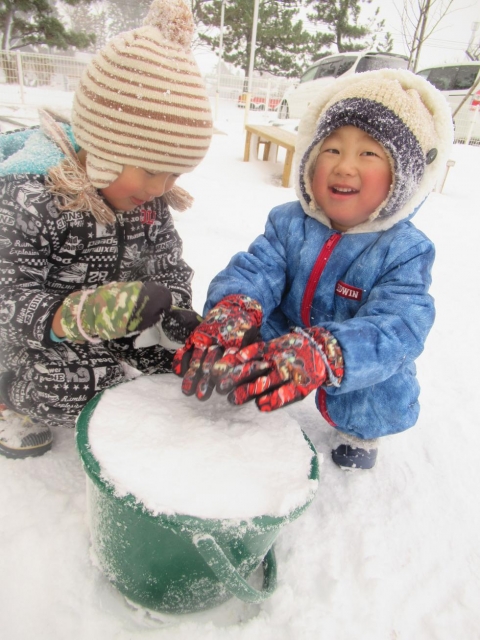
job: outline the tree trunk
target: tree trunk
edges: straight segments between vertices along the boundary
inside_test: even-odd
[[[420,31],[415,49],[413,64],[413,72],[415,73],[417,70],[419,59],[425,33],[431,1],[432,0],[426,0],[424,7],[423,7],[420,19]]]
[[[10,39],[11,29],[13,21],[13,7],[6,15],[5,19],[5,23],[2,41],[2,50],[9,51],[10,43]]]
[[[18,84],[19,80],[16,58],[15,54],[9,53],[10,47],[10,39],[14,13],[13,6],[6,15],[2,41],[2,49],[1,62],[5,74],[6,84]]]

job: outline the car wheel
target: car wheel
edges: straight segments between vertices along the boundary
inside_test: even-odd
[[[286,101],[282,101],[279,108],[278,113],[278,118],[283,119],[288,119],[289,117],[289,113],[288,104]]]

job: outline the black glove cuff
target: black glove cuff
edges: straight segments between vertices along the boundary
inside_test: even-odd
[[[177,307],[172,307],[165,315],[161,323],[164,334],[170,341],[181,345],[185,344],[187,338],[202,321],[202,317],[192,309],[184,309]]]

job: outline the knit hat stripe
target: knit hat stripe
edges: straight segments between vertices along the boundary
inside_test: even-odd
[[[179,153],[183,152],[198,155],[205,154],[209,145],[208,131],[204,136],[198,136],[198,128],[189,126],[177,126],[173,124],[169,126],[169,131],[144,130],[136,125],[134,120],[124,125],[120,122],[118,126],[103,127],[92,121],[87,113],[85,118],[79,114],[77,118],[77,126],[85,144],[94,144],[96,139],[100,140],[97,150],[103,156],[114,145],[123,146],[127,149],[142,147],[146,149],[154,150],[164,145],[173,149],[177,149]]]
[[[113,78],[106,84],[103,77],[100,81],[94,77],[89,76],[85,80],[83,91],[84,95],[97,102],[98,90],[102,92],[103,103],[108,99],[111,104],[110,108],[122,111],[126,101],[130,104],[135,105],[140,109],[145,108],[145,104],[152,105],[155,109],[157,105],[164,105],[168,107],[173,103],[177,111],[180,110],[177,101],[179,97],[183,99],[184,104],[183,109],[188,117],[190,111],[196,111],[200,114],[209,116],[210,110],[209,105],[202,96],[197,96],[184,92],[168,90],[169,83],[165,84],[166,90],[160,86],[150,88],[146,86],[140,88],[142,93],[140,98],[137,90],[135,93],[136,86],[131,87],[135,92],[130,92],[126,90],[126,86]]]
[[[166,157],[165,153],[149,161],[142,152],[142,155],[135,155],[126,157],[123,164],[118,164],[112,163],[118,168],[115,172],[117,176],[121,174],[124,166],[139,167],[156,173],[165,172],[182,174],[192,171],[200,159],[193,165],[191,157],[187,163],[182,163],[177,156]],[[100,156],[94,156],[97,159],[95,164],[104,171],[106,167],[101,161],[109,159]],[[89,158],[94,157],[90,155]]]
[[[140,135],[136,126],[130,122],[128,125],[126,124],[119,133],[119,137],[124,136],[126,141],[132,140],[133,135],[138,144],[153,145],[157,148],[159,143],[165,146],[175,149],[179,149],[179,132],[174,131],[162,133],[162,136],[155,138],[152,134]],[[111,138],[106,133],[105,128],[100,128],[96,126],[95,122],[87,117],[81,117],[78,122],[77,126],[83,131],[85,136],[91,135],[93,139],[98,138],[110,144]],[[181,142],[181,149],[195,151],[205,154],[209,147],[209,140],[208,136],[199,137],[195,135],[196,129],[192,135],[184,136],[185,140]],[[152,129],[153,133],[156,130]],[[116,132],[118,130],[112,129]]]
[[[97,110],[92,111],[87,106],[77,117],[77,125],[86,135],[89,131],[92,136],[101,135],[111,141],[112,135],[132,140],[132,138],[143,140],[145,144],[156,144],[156,140],[161,140],[166,142],[172,146],[178,146],[179,142],[179,136],[186,132],[188,135],[188,144],[182,141],[182,148],[203,149],[205,153],[208,148],[210,139],[209,132],[200,130],[196,127],[191,127],[187,130],[183,127],[171,123],[168,131],[159,131],[158,127],[152,126],[142,126],[140,131],[138,126],[132,118],[126,120],[110,117],[110,127],[100,126],[96,120]]]
[[[120,122],[126,123],[135,121],[141,129],[148,129],[149,119],[151,120],[154,113],[158,110],[158,106],[162,105],[162,125],[168,125],[187,126],[191,128],[205,129],[205,134],[208,135],[211,131],[211,121],[207,118],[208,113],[199,114],[200,117],[194,117],[182,116],[174,106],[167,105],[161,101],[153,104],[151,109],[139,107],[126,103],[121,103],[113,102],[104,97],[89,91],[84,87],[82,98],[85,100],[85,107],[90,109],[99,115],[109,118],[114,112]],[[108,122],[102,123],[102,128],[113,131]],[[77,112],[81,105],[77,105]],[[142,118],[147,120],[142,122]]]
[[[162,122],[166,124],[173,123],[203,129],[207,132],[211,127],[208,109],[185,105],[179,106],[172,102],[171,97],[162,94],[156,99],[139,100],[124,94],[125,101],[119,100],[117,93],[104,92],[101,96],[91,87],[84,87],[78,97],[80,107],[102,115],[108,118],[112,115],[112,120],[122,124],[130,124],[133,117],[143,129],[158,131],[158,121],[156,127],[152,127],[151,119],[160,107],[163,113]]]
[[[181,65],[180,63],[172,64],[170,60],[165,61],[164,57],[158,55],[147,61],[140,60],[138,55],[121,51],[114,58],[111,52],[104,52],[93,62],[92,66],[98,69],[101,73],[113,78],[116,77],[125,84],[125,74],[135,74],[128,82],[128,84],[142,86],[144,81],[152,80],[155,86],[157,82],[174,79],[184,86],[189,87],[205,97],[204,86],[198,75],[198,69],[195,64]],[[145,74],[139,78],[141,69]],[[159,70],[165,70],[162,75]]]
[[[134,31],[129,40],[129,45],[141,48],[147,48],[155,54],[159,48],[158,38],[157,40],[154,28],[152,32],[152,27],[141,27]],[[171,60],[175,59],[183,63],[197,64],[185,57],[185,49],[178,44],[164,40],[162,46]],[[127,41],[129,34],[127,33],[119,36]],[[150,31],[153,35],[148,35]],[[114,44],[115,40],[113,40],[111,44]]]
[[[84,82],[88,81],[105,90],[115,90],[124,93],[127,86],[131,89],[130,95],[137,96],[141,93],[149,91],[151,95],[160,94],[178,97],[183,97],[191,101],[192,107],[196,104],[202,104],[204,111],[208,109],[209,105],[205,100],[205,94],[202,85],[194,84],[185,80],[186,74],[179,76],[172,75],[170,78],[168,75],[149,74],[148,78],[141,77],[138,81],[134,80],[126,85],[123,79],[118,77],[118,68],[113,72],[92,65],[92,72],[86,75]],[[138,77],[138,70],[129,71]],[[174,81],[174,89],[172,86],[172,81]]]
[[[199,145],[191,146],[192,139],[188,132],[172,133],[167,140],[162,134],[149,137],[133,136],[127,132],[120,132],[113,129],[110,136],[109,131],[104,128],[92,127],[87,125],[83,127],[81,122],[77,122],[79,130],[86,144],[94,144],[98,140],[96,155],[108,157],[111,153],[115,153],[115,161],[119,161],[119,158],[125,158],[131,155],[132,149],[136,151],[140,150],[158,155],[165,153],[175,153],[194,160],[198,157],[203,157],[208,149],[208,138],[199,141]],[[124,152],[120,151],[123,147]]]
[[[187,147],[182,155],[183,150],[181,145],[165,145],[161,139],[154,141],[148,146],[139,145],[137,142],[132,144],[127,144],[120,142],[115,142],[108,138],[97,135],[89,135],[85,132],[87,142],[90,137],[93,141],[98,140],[104,143],[104,149],[109,158],[112,154],[119,163],[124,160],[144,158],[146,160],[156,161],[163,156],[168,158],[175,157],[180,160],[182,165],[189,162],[193,162],[197,157],[199,162],[204,156],[206,152],[206,148],[200,148],[192,150]],[[104,155],[100,149],[97,153],[100,157]],[[139,149],[141,149],[142,154],[138,155]],[[126,140],[132,140],[127,135]]]
[[[187,81],[189,76],[185,73],[168,75],[167,71],[164,75],[158,75],[158,65],[156,69],[157,73],[149,73],[147,78],[140,75],[138,68],[129,70],[136,78],[127,84],[118,73],[119,69],[110,70],[93,64],[91,70],[82,79],[84,84],[91,86],[93,84],[105,91],[124,93],[128,86],[131,95],[136,96],[150,92],[151,95],[160,94],[187,98],[192,101],[192,105],[203,103],[204,110],[208,110],[209,104],[202,86]],[[117,99],[123,97],[119,95]]]
[[[141,148],[137,145],[128,147],[118,144],[109,144],[106,139],[104,149],[100,149],[95,153],[99,157],[109,158],[121,164],[128,164],[134,159],[137,163],[140,159],[151,170],[152,164],[158,162],[162,162],[162,158],[168,158],[168,163],[172,163],[173,158],[178,158],[178,166],[186,166],[189,164],[195,167],[205,155],[205,151],[201,149],[197,151],[181,152],[183,150],[164,146],[160,143],[151,148]]]
[[[144,40],[129,44],[128,50],[127,48],[116,46],[116,41],[112,41],[110,50],[104,50],[102,54],[106,55],[110,54],[126,61],[136,62],[140,61],[144,65],[149,65],[153,67],[158,63],[167,68],[178,69],[179,71],[188,70],[197,71],[198,67],[194,59],[185,58],[182,51],[177,47],[168,46],[166,43],[159,46],[157,41],[156,47],[154,41],[144,38]],[[144,57],[148,54],[148,58]]]

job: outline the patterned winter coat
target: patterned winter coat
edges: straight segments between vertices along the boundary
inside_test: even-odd
[[[327,422],[345,432],[366,439],[399,432],[415,425],[419,412],[419,385],[416,378],[415,360],[422,352],[427,335],[434,321],[434,302],[428,292],[431,281],[431,269],[434,259],[434,247],[431,241],[408,221],[434,185],[439,171],[427,166],[420,188],[405,206],[387,219],[364,223],[343,233],[334,230],[324,213],[314,208],[305,200],[304,176],[298,175],[297,193],[300,200],[276,207],[269,215],[264,233],[253,242],[248,251],[235,255],[228,266],[214,278],[209,288],[205,313],[226,295],[240,292],[260,301],[264,312],[262,338],[268,340],[286,333],[293,327],[323,326],[335,336],[343,351],[345,371],[340,387],[323,386],[316,392],[317,407]],[[438,166],[444,167],[452,135],[450,117],[446,104],[433,105],[438,133]],[[332,96],[327,92],[309,112],[311,116],[302,121],[296,145],[297,163],[303,156],[314,136],[317,115]]]
[[[46,188],[43,172],[59,159],[57,152],[37,129],[3,137],[3,173],[30,168],[38,173],[18,173],[0,178],[0,358],[7,350],[12,360],[12,348],[50,348],[49,330],[53,316],[65,297],[73,291],[97,286],[112,281],[153,280],[169,286],[176,305],[190,307],[192,270],[182,259],[182,242],[175,228],[167,205],[159,198],[128,213],[117,212],[115,225],[100,225],[89,212],[58,211],[52,196]],[[31,135],[36,141],[32,146]],[[32,149],[39,151],[32,156]]]

